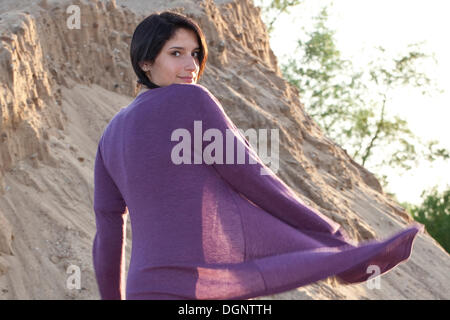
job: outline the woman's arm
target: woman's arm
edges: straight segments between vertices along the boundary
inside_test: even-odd
[[[217,99],[205,88],[199,85],[189,85],[191,91],[185,101],[189,104],[188,109],[194,110],[193,120],[201,120],[203,133],[209,129],[217,129],[223,136],[223,151],[220,157],[223,163],[213,163],[212,165],[219,174],[225,180],[237,191],[258,206],[274,216],[300,230],[330,234],[339,237],[347,237],[339,225],[324,215],[307,206],[295,195],[294,191],[275,175],[271,169],[264,164],[224,111]],[[227,130],[233,139],[234,153],[230,155],[232,148],[226,148]],[[243,149],[245,156],[244,164],[238,164],[237,150]],[[207,145],[212,142],[203,141],[202,153]],[[227,157],[233,160],[231,164],[226,163]],[[265,170],[266,174],[261,174]],[[344,240],[349,238],[340,238]]]
[[[125,299],[124,277],[125,269],[124,253],[126,242],[126,205],[116,185],[107,171],[103,161],[101,150],[102,139],[100,139],[99,145],[97,150],[94,173],[94,206],[96,225],[97,229],[93,245],[93,262],[97,281],[101,299],[116,300]]]

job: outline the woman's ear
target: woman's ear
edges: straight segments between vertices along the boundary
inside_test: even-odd
[[[148,62],[140,62],[139,65],[144,72],[148,72],[150,69],[151,64]]]

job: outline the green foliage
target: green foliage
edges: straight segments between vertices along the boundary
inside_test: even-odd
[[[439,158],[450,159],[450,151],[443,148],[432,150],[437,141],[423,142],[410,131],[406,121],[397,116],[390,116],[388,111],[393,108],[387,106],[391,99],[391,94],[396,87],[412,86],[421,90],[422,94],[428,93],[433,81],[424,73],[420,71],[419,64],[432,56],[421,52],[418,44],[408,45],[408,52],[400,57],[389,60],[384,56],[386,50],[382,47],[378,47],[381,57],[369,63],[366,69],[355,71],[352,62],[343,58],[335,43],[334,32],[327,27],[328,13],[325,6],[316,18],[313,31],[307,32],[307,40],[298,40],[298,49],[302,54],[301,58],[291,57],[281,67],[284,77],[298,89],[307,111],[327,135],[338,144],[344,147],[354,160],[364,166],[374,154],[382,152],[385,156],[377,163],[373,164],[374,168],[389,167],[398,167],[408,170],[417,164],[420,156],[431,162]],[[389,151],[387,146],[396,146]]]
[[[266,21],[267,32],[270,33],[274,30],[274,25],[276,21],[282,13],[289,13],[289,10],[303,3],[303,0],[274,0],[270,1],[260,0],[254,0],[255,5],[260,7],[262,11],[263,20]]]
[[[436,187],[427,192],[424,191],[421,195],[423,201],[421,205],[417,206],[406,203],[400,203],[412,216],[417,222],[424,224],[429,234],[450,254],[450,189],[447,185],[447,189],[442,194],[438,193]]]

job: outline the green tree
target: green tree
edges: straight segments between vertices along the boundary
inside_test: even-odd
[[[412,216],[415,220],[425,225],[427,231],[449,254],[450,252],[450,189],[448,185],[446,190],[442,193],[438,192],[436,187],[432,188],[431,190],[422,192],[421,196],[423,200],[422,204],[418,206],[412,205],[408,203],[400,203]]]
[[[285,13],[290,14],[289,10],[303,3],[303,0],[275,0],[271,1],[263,0],[255,0],[255,5],[261,8],[261,13],[262,17],[265,22],[267,28],[267,32],[270,33],[274,30],[274,25],[277,20],[281,14]]]
[[[439,158],[450,159],[450,152],[444,148],[434,148],[438,141],[424,142],[410,131],[406,121],[397,116],[390,117],[387,106],[391,100],[394,89],[408,85],[420,89],[423,94],[429,94],[434,87],[431,80],[425,73],[418,71],[420,63],[431,56],[421,52],[418,44],[409,44],[407,53],[393,60],[388,60],[383,56],[377,60],[370,62],[365,70],[355,71],[351,61],[342,58],[334,38],[335,32],[327,28],[328,12],[325,6],[316,18],[313,31],[307,33],[307,41],[299,40],[296,57],[290,58],[281,67],[284,76],[290,83],[298,88],[307,112],[330,138],[343,147],[354,160],[365,166],[375,152],[387,155],[378,162],[371,161],[376,173],[384,166],[391,168],[398,167],[408,170],[412,168],[412,164],[417,165],[420,157],[428,161],[433,161]],[[377,47],[381,54],[385,53],[385,48]],[[387,179],[380,178],[385,187]]]

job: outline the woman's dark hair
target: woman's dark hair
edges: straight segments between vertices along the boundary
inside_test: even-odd
[[[160,87],[150,81],[138,63],[146,61],[153,63],[166,42],[173,36],[178,29],[182,28],[194,31],[196,35],[200,47],[200,51],[198,57],[200,62],[198,79],[200,78],[205,68],[208,52],[206,41],[203,32],[195,21],[178,13],[167,11],[160,13],[155,13],[149,16],[139,23],[134,32],[131,43],[130,50],[131,63],[138,78],[137,83],[145,86],[150,89]]]

